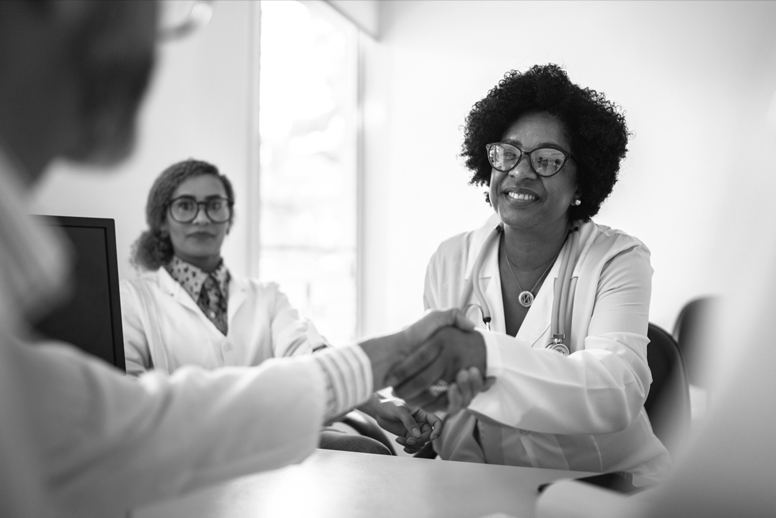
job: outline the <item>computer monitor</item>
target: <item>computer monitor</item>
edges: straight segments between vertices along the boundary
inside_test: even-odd
[[[38,331],[52,338],[70,343],[102,359],[122,371],[126,372],[124,351],[114,219],[60,216],[39,216],[44,224],[60,227],[72,243],[74,254],[73,272],[74,280],[71,296],[35,325]]]

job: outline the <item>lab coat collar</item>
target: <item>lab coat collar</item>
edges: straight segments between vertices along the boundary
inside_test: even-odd
[[[482,264],[478,277],[475,281],[479,283],[491,313],[491,329],[495,331],[506,332],[505,325],[505,318],[500,275],[498,264],[498,259],[499,243],[494,243],[490,248],[487,255]],[[483,241],[476,249],[478,254],[485,242]],[[491,226],[486,235],[489,234],[493,227]],[[472,265],[476,258],[476,254],[472,261]]]
[[[495,213],[486,220],[482,226],[471,232],[465,271],[465,279],[468,280],[471,276],[472,271],[474,264],[481,249],[493,229],[501,223],[499,215]],[[597,226],[589,220],[586,222],[578,222],[580,235],[580,248],[575,263],[573,276],[577,276],[578,270],[583,257],[588,253],[594,240],[591,237]],[[487,271],[489,277],[498,272],[498,266],[497,262],[487,261],[483,268],[483,272]],[[559,268],[553,267],[547,277],[557,276],[559,272]],[[479,278],[483,278],[482,274]]]
[[[229,293],[228,306],[227,310],[229,323],[232,321],[234,316],[237,311],[247,299],[247,295],[249,286],[249,281],[248,279],[231,275],[229,285]]]
[[[579,271],[587,256],[590,252],[595,241],[594,233],[600,232],[597,227],[590,219],[586,223],[578,222],[580,235],[579,238],[579,249],[577,253],[577,257],[573,258],[575,264],[572,277],[578,277]]]
[[[547,344],[536,344],[544,336],[549,343],[548,335],[551,324],[555,282],[559,282],[560,266],[559,254],[541,287],[517,334],[517,338],[537,347],[542,347]],[[506,333],[503,299],[501,292],[501,282],[498,264],[498,246],[493,246],[483,262],[478,278],[491,312],[491,329],[496,332]],[[467,257],[466,274],[467,280],[472,274],[472,269],[479,253],[494,227],[500,223],[498,215],[494,214],[479,228],[472,233]],[[590,236],[595,226],[588,222],[580,225],[580,250],[577,257],[571,258],[574,265],[572,277],[577,276],[581,261],[579,257],[585,255],[590,247]],[[563,247],[570,246],[571,241],[567,240]]]
[[[174,278],[163,268],[159,268],[155,273],[160,289],[182,305],[194,311],[201,311],[196,302]],[[229,285],[229,294],[227,310],[228,314],[228,320],[231,321],[235,313],[246,300],[249,281],[231,274]]]
[[[180,304],[194,311],[201,311],[196,303],[191,296],[169,273],[165,268],[160,268],[155,272],[159,287],[162,291],[170,296]]]
[[[482,226],[475,230],[470,235],[470,241],[465,272],[465,279],[467,280],[471,277],[472,269],[479,253],[491,232],[496,226],[501,224],[500,216],[494,212],[486,221]],[[492,264],[490,271],[492,275]],[[495,271],[498,271],[497,264]]]

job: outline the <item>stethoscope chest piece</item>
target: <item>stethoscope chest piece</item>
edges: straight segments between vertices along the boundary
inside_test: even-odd
[[[569,349],[562,341],[564,337],[563,335],[554,335],[552,341],[545,348],[561,354],[564,356],[568,356],[570,353]]]
[[[524,307],[530,307],[534,300],[534,296],[532,292],[525,290],[519,294],[519,303]]]

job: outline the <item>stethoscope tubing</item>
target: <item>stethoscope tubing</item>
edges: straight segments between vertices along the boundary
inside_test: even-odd
[[[573,268],[571,264],[572,255],[576,255],[578,246],[579,236],[578,229],[574,228],[571,232],[571,241],[567,243],[561,253],[561,267],[558,278],[554,287],[554,293],[553,308],[551,324],[551,331],[553,339],[557,337],[562,341],[566,338],[566,324],[570,320],[568,317],[571,312],[571,300],[570,295],[572,287]]]
[[[572,277],[574,268],[571,264],[572,258],[576,259],[579,243],[579,226],[574,226],[571,231],[571,239],[565,243],[560,256],[561,261],[559,273],[554,286],[554,292],[551,322],[551,331],[553,342],[562,343],[566,336],[567,324],[570,319],[572,299],[569,294],[575,290],[577,279]],[[490,310],[478,280],[478,274],[490,249],[498,240],[502,227],[498,224],[486,238],[474,263],[468,280],[465,286],[458,306],[465,311],[470,307],[478,305],[474,303],[466,304],[472,291],[478,302],[483,321],[489,331],[491,327],[490,323],[492,319]]]

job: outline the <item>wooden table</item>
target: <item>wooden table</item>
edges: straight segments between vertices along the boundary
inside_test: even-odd
[[[427,517],[458,517],[475,518],[501,513],[519,518],[534,517],[534,504],[539,494],[536,489],[540,484],[562,478],[576,478],[589,473],[513,467],[323,450],[317,450],[302,463],[273,471],[235,479],[209,487],[183,497],[135,510],[129,515],[133,518],[206,518],[303,517],[339,518],[388,517],[416,518]]]

